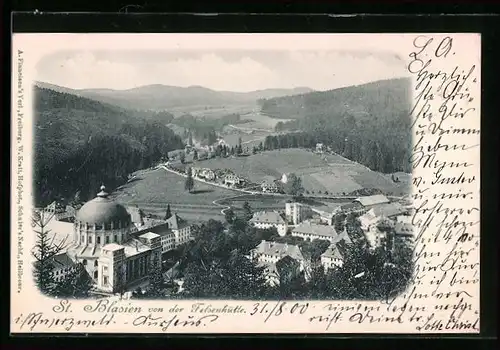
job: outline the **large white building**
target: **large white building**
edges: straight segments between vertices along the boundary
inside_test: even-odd
[[[341,233],[337,233],[334,227],[335,226],[327,225],[316,224],[309,221],[305,221],[299,225],[294,228],[291,233],[292,236],[300,237],[305,240],[309,240],[311,241],[317,239],[326,240],[332,243],[336,243],[343,239],[347,243],[351,243],[351,241],[345,230]]]
[[[296,225],[300,223],[310,217],[311,212],[310,208],[300,203],[294,202],[287,203],[285,205],[285,215],[288,221],[294,225]]]
[[[135,236],[139,236],[145,233],[150,232],[154,233],[160,236],[161,240],[161,250],[162,254],[166,252],[170,251],[176,248],[176,241],[174,232],[170,229],[167,223],[162,224],[158,225],[145,229],[134,234]]]
[[[71,260],[76,263],[81,263],[95,284],[97,289],[106,292],[113,292],[133,289],[138,286],[149,282],[149,273],[152,269],[161,267],[161,237],[155,233],[149,232],[134,237],[132,233],[136,230],[132,222],[131,216],[123,206],[109,199],[104,185],[96,198],[84,204],[78,211],[74,220],[72,243],[66,253]]]
[[[181,218],[175,212],[172,216],[165,221],[167,228],[173,232],[175,240],[175,246],[183,244],[193,239],[191,235],[191,225],[189,225],[187,221]]]
[[[275,227],[277,229],[279,236],[285,236],[288,229],[288,225],[286,221],[281,214],[275,211],[265,211],[254,213],[252,218],[248,221],[256,227],[264,229],[269,228]]]

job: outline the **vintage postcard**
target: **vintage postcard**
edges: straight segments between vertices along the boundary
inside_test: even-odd
[[[12,64],[11,211],[11,333],[478,333],[480,329],[479,276],[481,35],[475,34],[57,34],[13,34]]]

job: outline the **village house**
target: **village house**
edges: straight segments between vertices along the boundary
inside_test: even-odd
[[[196,177],[202,178],[209,181],[214,181],[216,178],[215,172],[213,170],[206,168],[197,168],[197,170],[196,175],[193,170],[193,176],[198,176]]]
[[[324,151],[324,144],[322,143],[317,143],[316,146],[316,152],[319,153],[323,153]]]
[[[395,232],[394,232],[396,236],[402,237],[404,238],[408,238],[412,240],[414,237],[414,226],[409,222],[404,222],[398,221],[400,222],[396,222],[394,228]]]
[[[64,206],[60,201],[54,201],[44,208],[43,207],[43,211],[50,216],[59,221],[72,222],[76,213],[76,209],[71,206]]]
[[[250,253],[250,257],[257,260],[260,266],[265,266],[266,281],[272,285],[278,285],[281,281],[290,279],[297,275],[305,269],[305,260],[298,246],[285,243],[280,243],[262,240],[260,244]]]
[[[226,186],[233,187],[241,186],[245,184],[245,179],[242,178],[237,175],[233,174],[227,174],[224,179],[224,183]]]
[[[248,221],[256,227],[264,229],[274,227],[276,228],[280,236],[285,236],[287,232],[288,228],[287,222],[281,214],[275,211],[265,211],[261,212],[253,213],[253,217]]]
[[[320,260],[325,272],[329,270],[337,267],[341,267],[343,264],[343,258],[336,244],[331,244],[325,252],[321,255]]]
[[[262,192],[267,193],[277,193],[279,190],[279,188],[275,181],[271,181],[267,180],[269,181],[265,181],[261,184],[261,188]]]

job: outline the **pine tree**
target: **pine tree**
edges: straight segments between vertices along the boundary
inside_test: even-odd
[[[43,294],[52,295],[55,293],[56,286],[55,279],[53,274],[54,264],[53,258],[65,248],[66,239],[56,243],[54,241],[55,236],[50,236],[50,231],[47,227],[48,223],[53,219],[54,214],[41,211],[33,214],[32,221],[32,226],[36,234],[36,243],[32,254],[35,260],[33,268],[33,272],[36,284]]]
[[[226,210],[225,211],[225,217],[226,221],[230,224],[232,224],[235,218],[235,214],[233,210],[230,208]]]
[[[185,182],[185,190],[189,192],[190,194],[193,189],[194,187],[194,181],[192,177],[192,172],[191,168],[187,168],[187,176]]]
[[[248,221],[249,220],[253,217],[253,211],[250,205],[246,200],[243,205],[244,216],[244,220]]]
[[[161,266],[156,266],[159,264],[150,263],[149,268],[149,284],[144,294],[145,298],[160,298],[165,296],[165,283],[162,272]]]

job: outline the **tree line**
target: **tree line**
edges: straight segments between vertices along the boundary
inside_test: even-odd
[[[279,122],[276,126],[276,131],[292,133],[292,137],[277,135],[278,140],[271,140],[270,149],[294,147],[312,147],[312,143],[322,143],[331,147],[332,151],[368,167],[373,170],[385,173],[390,173],[399,171],[411,172],[410,160],[412,143],[412,131],[410,113],[410,82],[406,79],[394,79],[374,83],[328,91],[264,100],[260,101],[262,113],[277,118],[295,119],[290,121]],[[300,135],[303,140],[295,139]],[[293,133],[299,129],[300,133]]]
[[[81,201],[93,198],[103,182],[111,189],[127,181],[129,174],[139,169],[147,168],[166,156],[168,151],[184,147],[183,140],[158,120],[144,120],[119,108],[69,94],[62,94],[48,89],[36,89],[36,101],[35,161],[34,165],[35,201],[38,205],[45,205],[55,199],[66,199],[73,198],[76,192],[80,192]]]

